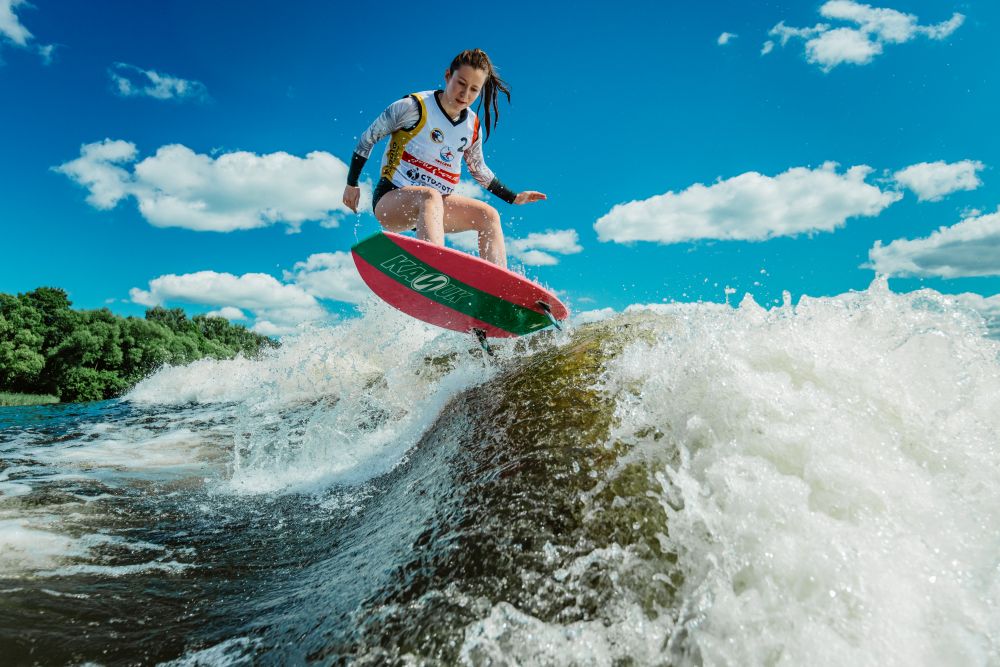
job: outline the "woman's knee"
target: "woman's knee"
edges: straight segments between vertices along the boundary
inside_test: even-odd
[[[476,210],[469,215],[468,219],[472,227],[482,232],[494,232],[500,228],[500,215],[496,209],[486,203],[476,207]]]
[[[499,233],[501,229],[501,221],[499,212],[491,206],[487,206],[484,212],[484,220],[486,229],[495,233]]]

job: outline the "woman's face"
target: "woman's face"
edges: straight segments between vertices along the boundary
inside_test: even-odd
[[[462,109],[469,107],[476,99],[480,93],[487,77],[487,73],[481,69],[476,69],[469,65],[463,65],[453,73],[445,72],[446,84],[445,93],[452,103]]]

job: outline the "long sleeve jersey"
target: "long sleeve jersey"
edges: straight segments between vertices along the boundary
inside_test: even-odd
[[[411,95],[391,103],[363,133],[355,147],[347,183],[356,187],[362,168],[369,158],[373,147],[381,140],[396,131],[413,129],[420,120],[421,112],[419,103]],[[463,152],[465,162],[473,178],[484,188],[511,204],[516,194],[500,182],[490,168],[486,165],[482,150],[482,137],[480,132]]]

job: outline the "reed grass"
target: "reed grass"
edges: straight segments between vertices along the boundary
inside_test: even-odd
[[[50,404],[59,402],[58,397],[50,395],[41,395],[0,392],[0,406],[28,406]]]

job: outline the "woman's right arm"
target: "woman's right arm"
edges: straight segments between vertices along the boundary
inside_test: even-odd
[[[393,103],[383,111],[361,136],[353,153],[343,198],[344,204],[356,213],[360,195],[358,181],[363,168],[369,157],[372,149],[379,141],[396,130],[415,127],[420,118],[419,104],[410,95]]]

